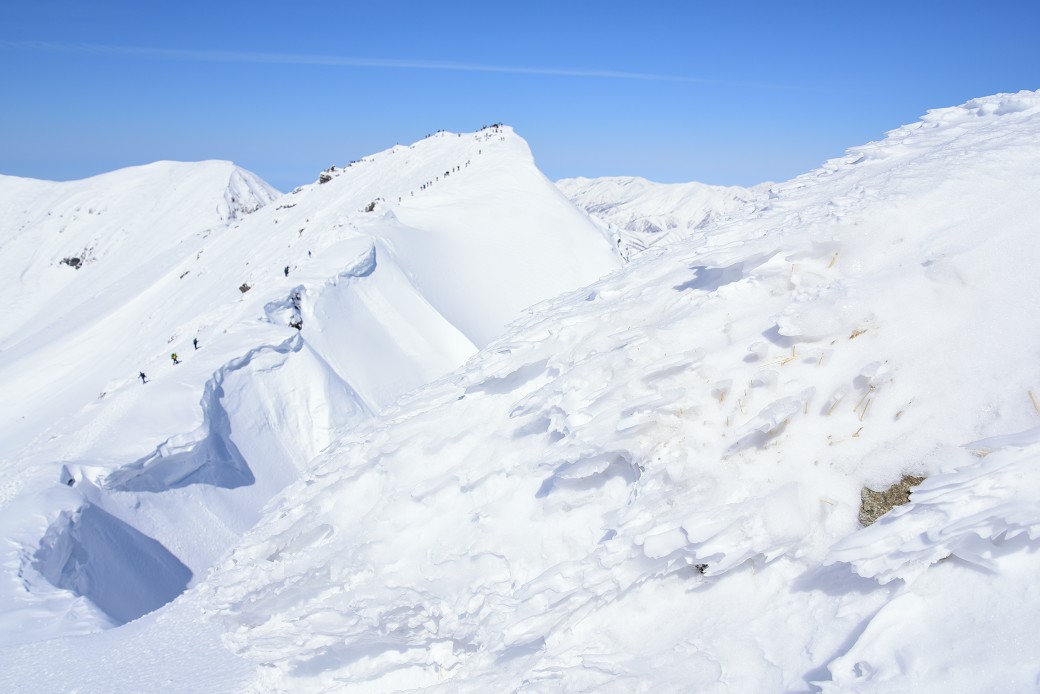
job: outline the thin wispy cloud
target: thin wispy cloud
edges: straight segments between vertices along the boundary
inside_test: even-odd
[[[559,67],[533,67],[425,60],[404,60],[309,54],[157,48],[96,44],[53,42],[22,42],[0,41],[0,47],[8,49],[84,53],[178,61],[294,65],[333,66],[364,68],[399,69],[512,74],[525,75],[677,82],[712,84],[721,81],[695,77],[622,71]]]

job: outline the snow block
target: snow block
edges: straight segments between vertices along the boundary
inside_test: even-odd
[[[55,586],[87,598],[118,624],[127,623],[161,607],[183,593],[192,577],[192,572],[160,543],[94,505],[87,504],[71,514],[63,512],[48,530],[34,556],[33,567]]]

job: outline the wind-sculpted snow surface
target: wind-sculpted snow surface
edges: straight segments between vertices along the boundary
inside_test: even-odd
[[[1035,625],[1040,613],[1035,577],[1040,565],[1036,554],[1040,543],[1040,476],[1040,430],[1035,428],[1013,436],[998,437],[966,446],[973,456],[923,482],[908,505],[894,510],[875,524],[842,540],[831,552],[828,561],[850,563],[858,573],[884,583],[901,579],[906,587],[872,619],[850,650],[830,665],[835,680],[823,689],[828,692],[913,690],[918,691],[1034,691],[1040,683],[1036,659]]]
[[[0,557],[7,581],[0,581],[0,643],[12,646],[96,631],[137,619],[178,597],[258,521],[265,503],[307,469],[316,455],[358,424],[392,406],[400,396],[458,367],[532,304],[596,279],[622,264],[608,240],[537,171],[526,143],[506,127],[466,134],[442,133],[405,148],[400,146],[321,173],[319,181],[281,197],[261,180],[227,162],[159,163],[63,184],[1,177],[0,266],[13,297],[0,334],[0,399],[11,405],[0,413]],[[58,691],[81,685],[53,684]]]
[[[940,110],[773,190],[770,203],[745,220],[716,226],[702,239],[639,255],[626,271],[532,309],[530,317],[471,360],[465,370],[423,388],[383,418],[363,424],[323,453],[304,480],[292,486],[200,590],[199,599],[226,627],[225,643],[258,666],[257,688],[317,691],[835,691],[1025,691],[1037,687],[1034,583],[1040,510],[1036,503],[1040,373],[1034,326],[1040,324],[1036,199],[1040,199],[1040,93],[1022,92]],[[906,505],[865,530],[856,523],[862,486],[883,489],[908,473],[927,477]]]
[[[178,596],[186,587],[192,575],[190,570],[164,547],[113,516],[89,503],[72,515],[63,514],[47,533],[36,556],[34,566],[54,585],[87,597],[117,624],[128,622],[162,606]]]
[[[831,561],[851,564],[857,572],[885,583],[897,579],[909,580],[919,577],[933,564],[954,557],[987,570],[995,569],[1000,556],[1020,549],[1024,541],[1032,542],[1040,537],[1040,475],[1030,473],[1040,451],[1040,429],[1032,429],[1018,437],[999,437],[967,446],[980,459],[953,471],[931,477],[915,489],[912,503],[894,510],[869,528],[845,539],[831,550]]]
[[[304,341],[297,335],[276,346],[261,346],[222,367],[205,385],[201,404],[203,423],[195,432],[171,438],[159,445],[153,453],[106,476],[104,486],[109,490],[160,492],[195,484],[202,484],[231,489],[254,484],[256,480],[246,458],[232,438],[232,432],[248,431],[248,436],[239,435],[243,445],[256,449],[251,458],[263,457],[271,459],[267,467],[276,467],[279,460],[287,460],[302,467],[323,444],[320,439],[322,431],[354,423],[372,414],[346,386],[314,388],[322,396],[315,402],[301,403],[291,398],[292,390],[285,381],[293,381],[294,370],[311,379],[322,371],[322,364],[305,366],[313,358],[308,354],[289,365],[289,357],[303,349]],[[288,415],[298,418],[291,427],[263,425]],[[279,383],[275,388],[264,388],[264,375],[276,369]],[[321,407],[335,407],[337,414],[332,421],[321,421]],[[307,432],[305,440],[281,441],[289,432]]]
[[[4,482],[2,528],[10,544],[0,633],[37,639],[0,648],[0,688],[101,691],[595,691],[600,692],[1035,691],[1037,550],[1040,362],[1036,357],[1040,251],[1035,222],[1040,190],[1040,93],[1022,92],[942,109],[797,179],[770,187],[767,200],[741,218],[711,222],[700,236],[641,253],[623,271],[596,281],[608,255],[570,274],[540,253],[521,254],[508,244],[529,224],[539,245],[553,243],[545,219],[572,220],[577,211],[555,192],[547,201],[525,145],[507,129],[439,136],[353,164],[248,216],[249,254],[227,233],[186,269],[207,278],[195,302],[222,307],[142,334],[174,334],[176,347],[202,327],[203,349],[146,385],[112,377],[108,395],[64,423],[83,428],[66,440],[39,435],[17,482]],[[132,623],[91,636],[71,636],[121,620],[82,587],[82,572],[53,569],[84,533],[68,522],[86,502],[153,539],[191,571],[194,582],[181,597]],[[231,441],[256,479],[238,487],[200,483],[141,492],[106,487],[120,469],[171,482],[146,456],[169,437],[190,432],[192,442]],[[905,504],[864,529],[857,522],[863,486],[882,491],[908,474],[926,478]],[[571,282],[569,291],[535,306],[502,334],[509,312],[490,309],[501,291],[517,311],[532,277],[545,292]],[[552,246],[565,259],[608,246],[585,221]],[[138,651],[155,659],[120,658],[120,683],[99,662]],[[468,347],[482,349],[453,374],[444,365]],[[307,418],[334,391],[343,406]],[[520,166],[521,192],[505,183]],[[162,389],[162,406],[139,396]]]

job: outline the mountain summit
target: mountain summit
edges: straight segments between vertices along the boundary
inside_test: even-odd
[[[192,296],[184,318],[159,332],[142,309],[134,345],[156,355],[151,383],[114,379],[101,399],[53,425],[8,461],[2,522],[12,578],[2,594],[0,676],[9,689],[293,691],[1026,691],[1036,688],[1035,647],[1040,429],[1036,207],[1040,192],[1040,92],[995,95],[934,112],[791,181],[771,186],[754,208],[709,222],[701,234],[637,256],[620,271],[585,280],[619,261],[594,225],[585,223],[566,234],[573,287],[539,304],[491,338],[497,314],[465,304],[444,275],[458,274],[467,288],[485,281],[457,259],[474,235],[523,232],[509,215],[580,220],[559,194],[510,193],[514,165],[530,166],[526,148],[508,129],[442,135],[359,162],[256,211],[185,268],[203,276],[210,293]],[[434,373],[468,345],[481,348],[458,369]],[[548,184],[529,167],[515,179],[523,191]],[[175,367],[164,353],[172,348],[191,356]],[[494,292],[516,286],[508,268]],[[410,156],[398,174],[375,178]],[[100,634],[73,634],[130,621]],[[198,357],[185,341],[200,334]],[[404,329],[428,319],[413,338]],[[539,244],[556,237],[540,226]],[[431,251],[435,238],[453,251]]]
[[[1019,668],[1031,649],[1027,634],[1038,615],[1027,597],[1038,562],[1031,538],[1040,518],[1026,491],[1036,485],[1037,415],[1029,396],[1040,376],[1027,326],[1040,322],[1033,209],[1040,196],[1040,93],[995,96],[937,112],[790,182],[774,186],[770,204],[656,255],[639,258],[624,271],[554,300],[469,362],[467,368],[416,393],[388,419],[363,425],[320,455],[307,478],[291,487],[207,582],[196,603],[213,613],[234,652],[263,670],[266,687],[330,690],[345,682],[378,690],[663,690],[773,691],[936,690],[947,687],[1029,689],[1036,674]],[[865,529],[859,523],[864,488],[883,490],[910,478],[910,503]]]
[[[400,396],[458,367],[534,304],[595,280],[621,265],[611,242],[538,171],[526,143],[509,128],[498,126],[473,134],[442,133],[321,172],[316,181],[282,196],[253,175],[226,162],[158,163],[64,184],[0,177],[0,199],[11,213],[0,228],[3,270],[15,288],[9,319],[0,333],[0,396],[17,406],[4,411],[1,465],[12,482],[0,518],[8,534],[8,560],[34,577],[0,595],[0,621],[23,625],[6,632],[13,641],[44,638],[132,620],[175,597],[257,520],[263,503],[307,468],[307,461],[358,423],[392,407]],[[64,624],[42,616],[70,610],[77,617]]]

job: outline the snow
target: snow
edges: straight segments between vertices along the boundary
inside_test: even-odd
[[[929,114],[715,218],[697,233],[638,253],[622,270],[611,241],[538,173],[525,143],[507,128],[438,136],[376,155],[246,215],[201,219],[162,279],[147,284],[134,264],[116,267],[145,286],[109,301],[128,345],[76,348],[90,332],[89,320],[3,340],[5,402],[18,395],[34,419],[5,432],[1,520],[8,582],[0,588],[0,683],[7,689],[302,691],[1028,691],[1038,687],[1035,626],[1040,433],[1036,200],[1040,199],[1040,91],[990,96]],[[191,572],[188,590],[165,606],[117,628],[176,586],[178,571],[166,571],[147,595],[113,605],[92,577],[147,586],[148,562],[127,568],[122,557],[144,552],[154,564],[169,561],[153,541]],[[884,489],[907,474],[925,477],[908,502],[864,529],[857,522],[861,489]],[[93,269],[57,266],[66,248],[26,243],[20,251],[27,278],[77,280]],[[59,354],[75,377],[106,396],[75,401],[48,384],[25,385]],[[96,547],[104,564],[68,560]],[[101,277],[78,291],[106,297]],[[164,297],[179,282],[178,303]]]
[[[0,201],[13,212],[0,223],[0,266],[14,293],[0,336],[0,396],[13,406],[2,411],[0,525],[8,544],[1,554],[11,579],[0,587],[0,622],[20,628],[5,630],[4,642],[16,643],[91,631],[132,620],[168,602],[201,577],[260,518],[265,502],[300,476],[312,458],[350,428],[392,406],[400,396],[459,366],[531,304],[595,279],[621,264],[609,241],[536,170],[528,146],[507,127],[464,135],[443,133],[408,147],[396,147],[322,174],[327,179],[282,196],[252,174],[225,162],[161,162],[67,183],[0,178]],[[67,625],[52,617],[75,612]],[[466,206],[467,214],[449,215],[456,205]]]
[[[738,186],[714,186],[696,182],[673,184],[655,183],[639,177],[608,177],[592,179],[580,177],[556,181],[556,185],[569,199],[603,225],[625,257],[629,258],[655,245],[665,245],[690,236],[703,239],[706,230],[724,219],[747,215],[768,199],[767,184],[746,188]]]
[[[193,574],[162,545],[97,507],[87,503],[73,516],[64,514],[49,530],[35,556],[34,568],[55,586],[87,598],[118,624],[133,620],[164,605],[182,593]]]

